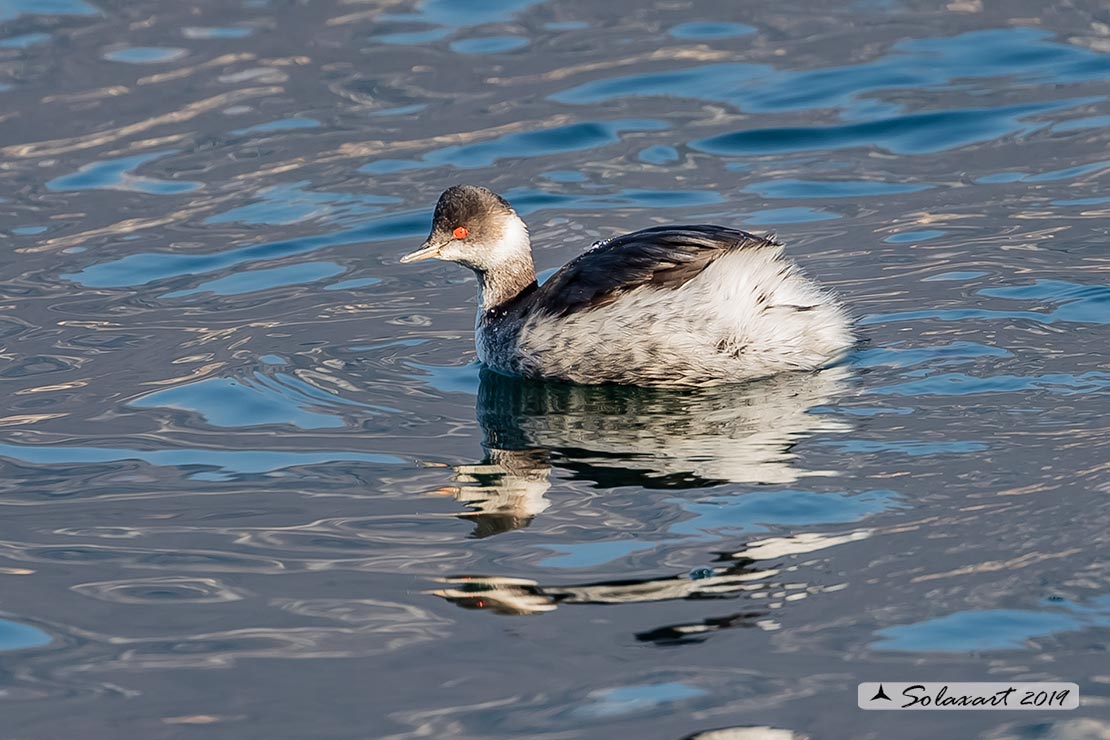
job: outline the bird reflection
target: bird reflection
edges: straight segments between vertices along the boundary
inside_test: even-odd
[[[454,486],[446,489],[471,510],[462,516],[475,520],[475,536],[481,537],[524,527],[549,507],[546,495],[554,474],[600,486],[684,489],[731,483],[790,483],[806,475],[828,475],[827,471],[806,470],[797,465],[793,445],[807,433],[847,431],[845,422],[809,410],[830,400],[845,387],[846,371],[835,369],[821,373],[788,375],[746,385],[677,392],[613,386],[592,387],[546,384],[482,372],[477,405],[486,456],[480,464],[456,466]],[[715,631],[737,628],[779,629],[772,613],[788,602],[838,588],[805,584],[784,560],[869,536],[866,530],[835,534],[805,533],[750,542],[733,552],[718,554],[715,564],[687,573],[664,573],[648,578],[546,585],[531,579],[492,575],[462,575],[440,579],[441,587],[431,592],[463,608],[484,610],[507,615],[537,615],[575,604],[622,604],[682,600],[743,600],[744,608],[683,624],[669,624],[637,634],[636,640],[661,646],[701,641]]]
[[[659,644],[674,644],[702,640],[709,632],[737,627],[758,627],[768,630],[778,629],[778,623],[766,615],[789,602],[841,588],[842,584],[830,586],[812,586],[799,581],[796,570],[763,562],[769,560],[779,560],[866,538],[872,534],[867,530],[856,530],[841,534],[807,533],[752,542],[737,552],[718,554],[718,566],[699,569],[691,573],[662,575],[652,578],[592,582],[546,586],[529,579],[498,576],[460,576],[438,579],[445,587],[430,592],[463,608],[487,610],[504,615],[533,615],[553,611],[562,605],[585,604],[622,604],[682,600],[719,600],[746,597],[754,604],[750,609],[693,623],[670,625],[638,634],[637,640]]]
[[[498,613],[520,615],[551,611],[561,604],[610,604],[648,602],[681,599],[701,599],[724,598],[746,591],[766,590],[767,585],[759,582],[776,575],[778,570],[754,568],[751,560],[743,559],[723,567],[702,570],[693,574],[671,575],[656,578],[593,582],[555,586],[543,586],[527,579],[492,576],[462,576],[440,580],[449,587],[432,592],[464,608],[488,609]]]
[[[483,369],[477,399],[477,417],[483,431],[484,460],[480,464],[456,466],[454,484],[437,491],[453,495],[470,510],[462,516],[475,520],[474,536],[483,537],[521,528],[550,506],[546,496],[553,467],[564,471],[570,479],[588,481],[600,487],[636,486],[652,489],[687,489],[727,483],[790,483],[805,475],[826,475],[830,473],[797,468],[792,447],[799,438],[810,433],[844,431],[848,425],[827,415],[808,413],[811,408],[828,402],[845,387],[846,369],[833,368],[817,373],[793,373],[750,384],[681,391],[615,386],[581,386],[545,383],[501,376]]]

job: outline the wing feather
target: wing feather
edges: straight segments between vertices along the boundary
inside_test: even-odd
[[[609,305],[624,293],[646,286],[659,289],[676,289],[687,283],[724,254],[741,249],[780,247],[775,241],[739,230],[709,225],[686,225],[649,228],[600,242],[591,249],[570,262],[539,287],[531,306],[531,311],[558,317]]]

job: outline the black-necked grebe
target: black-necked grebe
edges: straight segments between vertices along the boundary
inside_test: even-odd
[[[431,232],[422,248],[400,259],[404,263],[433,258],[459,263],[477,273],[479,289],[476,342],[479,359],[493,370],[504,374],[585,384],[611,383],[663,387],[695,387],[750,380],[786,371],[818,369],[843,355],[854,341],[848,316],[836,299],[809,280],[784,256],[780,243],[739,230],[709,225],[659,226],[601,241],[563,267],[541,286],[537,284],[527,227],[507,201],[486,188],[457,184],[444,192],[436,205]]]

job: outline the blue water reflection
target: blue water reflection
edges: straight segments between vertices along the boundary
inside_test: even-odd
[[[56,178],[47,182],[46,186],[51,190],[62,191],[105,189],[115,189],[162,195],[172,195],[193,191],[201,188],[201,183],[179,180],[167,180],[132,174],[135,170],[145,163],[159,159],[175,152],[171,149],[138,155],[101,161],[82,166],[76,173]]]
[[[209,480],[229,480],[233,474],[259,474],[296,466],[315,465],[341,461],[380,464],[398,464],[404,461],[396,456],[368,453],[335,451],[331,452],[309,452],[258,450],[200,449],[148,450],[116,448],[42,446],[1,444],[0,456],[32,464],[110,463],[131,460],[139,460],[154,466],[189,468],[216,468],[215,472],[204,479]]]
[[[4,619],[0,619],[0,651],[22,650],[44,646],[52,642],[53,638],[45,632],[35,627]]]
[[[482,143],[455,145],[427,152],[420,160],[405,165],[404,161],[384,160],[388,165],[383,171],[382,164],[377,162],[364,166],[361,171],[375,173],[449,165],[461,169],[487,168],[502,159],[547,156],[596,148],[619,141],[622,133],[630,131],[655,131],[667,128],[666,122],[650,119],[625,119],[613,121],[581,123],[529,132],[508,134]]]
[[[83,0],[0,0],[0,21],[6,21],[25,14],[42,15],[69,15],[86,16],[99,15],[100,11],[93,5]]]
[[[45,33],[31,33],[5,38],[0,41],[0,48],[8,48],[23,49],[49,40],[51,36]]]
[[[589,703],[585,703],[574,709],[574,713],[579,716],[593,718],[609,718],[629,714],[639,714],[661,709],[676,702],[702,696],[707,692],[703,689],[676,682],[633,686],[617,687],[596,692],[589,697]]]
[[[529,42],[527,38],[510,36],[494,36],[492,37],[485,37],[462,39],[451,43],[450,47],[452,51],[465,54],[496,54],[511,51],[525,47]]]
[[[714,39],[729,38],[753,34],[757,31],[754,27],[738,23],[703,21],[701,22],[690,22],[677,25],[671,28],[668,33],[676,38],[687,39]]]
[[[1110,595],[1095,600],[1090,607],[1062,602],[1056,605],[1067,609],[1041,610],[1001,609],[961,612],[914,624],[889,627],[878,632],[880,639],[871,645],[875,650],[910,652],[955,652],[1017,650],[1027,648],[1029,640],[1092,626],[1103,627],[1110,626]]]
[[[178,298],[208,292],[218,295],[237,295],[286,286],[311,283],[344,273],[344,268],[337,264],[323,261],[302,263],[287,266],[241,272],[201,283],[192,289],[163,294],[163,298]]]
[[[686,511],[695,516],[670,527],[673,533],[686,535],[707,534],[716,535],[750,533],[767,531],[770,526],[795,526],[859,521],[871,515],[901,507],[900,497],[892,491],[871,491],[859,493],[822,493],[800,490],[765,491],[728,496],[717,496],[695,502],[676,502]]]
[[[842,181],[826,180],[818,181],[791,179],[752,183],[744,188],[744,192],[751,192],[765,198],[782,198],[786,199],[805,198],[849,198],[917,192],[928,189],[929,185],[921,185],[867,181]]]
[[[367,225],[328,234],[264,243],[213,254],[191,254],[139,253],[114,261],[92,265],[75,274],[63,274],[61,278],[72,280],[91,287],[136,286],[176,276],[203,274],[258,260],[276,259],[310,252],[323,248],[363,242],[373,242],[408,237],[424,236],[427,228],[427,216],[421,212],[414,212],[379,219]],[[251,218],[255,216],[239,213],[244,217]],[[260,219],[270,217],[259,214]]]
[[[898,154],[921,154],[934,153],[1008,136],[1025,136],[1046,127],[1047,123],[1033,118],[1049,112],[1078,107],[1095,101],[1089,98],[1048,103],[1028,104],[994,108],[965,108],[904,115],[845,125],[749,129],[691,142],[693,148],[712,154],[725,155],[761,154],[823,150],[828,151],[860,146],[875,147]]]
[[[306,181],[298,181],[265,188],[258,193],[256,201],[248,205],[239,206],[207,218],[205,222],[211,224],[229,223],[286,225],[312,219],[341,224],[356,223],[373,214],[381,211],[383,206],[398,203],[396,198],[376,195],[317,191],[309,189],[310,183]],[[268,129],[255,127],[254,131]]]
[[[227,39],[241,39],[249,37],[255,32],[253,28],[241,26],[229,26],[203,27],[192,26],[182,29],[182,35],[190,39],[220,40]]]
[[[844,109],[848,118],[855,106],[869,106],[860,98],[881,91],[914,87],[930,89],[952,85],[958,81],[1013,75],[1024,85],[1047,81],[1062,83],[1097,79],[1110,75],[1110,60],[1103,54],[1051,40],[1052,35],[1040,29],[1015,28],[972,32],[944,38],[914,39],[898,42],[880,59],[860,64],[801,71],[780,70],[763,64],[709,64],[689,69],[631,75],[584,84],[556,94],[554,98],[562,102],[583,104],[623,97],[670,95],[725,102],[751,112],[778,112],[788,110],[833,107]],[[890,105],[870,110],[894,112],[899,108]],[[947,132],[936,131],[938,138]]]
[[[283,387],[260,377],[250,384],[227,378],[209,379],[156,392],[132,401],[130,405],[136,408],[174,408],[198,413],[206,423],[223,427],[238,427],[273,424],[288,424],[304,429],[332,428],[343,426],[342,419],[330,414],[310,410],[314,400],[301,394],[293,395],[288,383]]]
[[[1101,324],[1110,323],[1110,312],[1106,309],[1110,300],[1110,287],[1103,285],[1085,285],[1056,280],[1038,281],[1033,285],[996,288],[984,288],[978,291],[981,295],[1014,300],[1025,300],[1036,299],[1036,308],[1051,307],[1050,311],[1034,310],[952,309],[894,312],[888,314],[865,317],[863,323],[872,324],[936,319],[946,321],[957,321],[967,319],[1024,319],[1047,324],[1062,322]]]

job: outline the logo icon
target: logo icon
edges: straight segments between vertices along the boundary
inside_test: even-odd
[[[871,697],[871,701],[882,699],[888,701],[893,701],[886,693],[882,684],[880,682],[878,690],[875,695]]]

